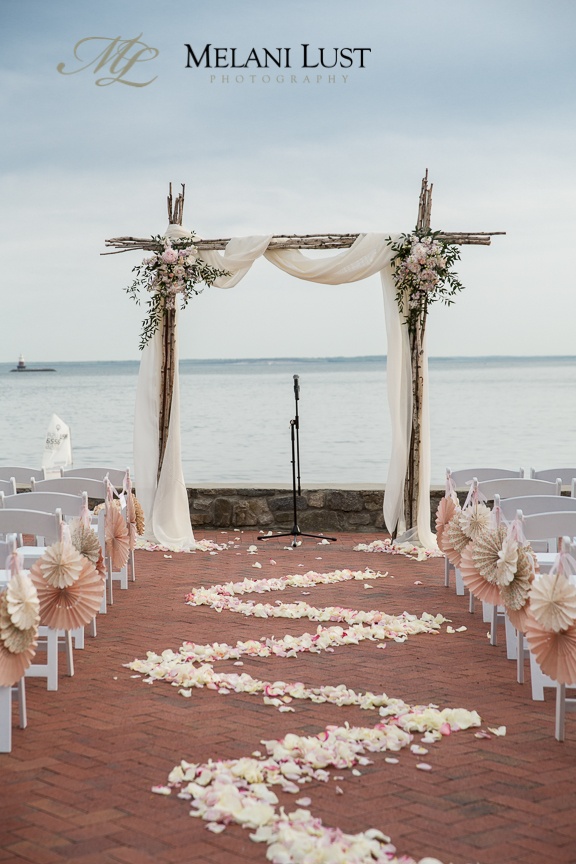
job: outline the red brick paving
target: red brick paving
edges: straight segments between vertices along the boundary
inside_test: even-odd
[[[515,664],[506,660],[504,645],[490,647],[479,611],[470,616],[465,599],[444,588],[442,559],[419,563],[404,557],[353,552],[353,545],[374,538],[343,534],[329,547],[306,538],[296,550],[285,550],[280,539],[260,544],[261,571],[251,568],[256,558],[245,553],[257,535],[247,531],[205,535],[219,542],[234,538],[242,547],[215,554],[137,553],[137,581],[126,591],[116,590],[114,607],[98,619],[98,638],[87,637],[85,651],[75,651],[76,676],[69,678],[61,671],[58,693],[47,692],[42,679],[27,679],[29,727],[13,732],[13,753],[0,755],[0,862],[115,864],[239,864],[266,861],[264,846],[249,841],[248,832],[232,825],[221,835],[210,834],[201,821],[189,817],[186,802],[150,793],[181,759],[235,758],[259,748],[261,739],[280,737],[290,731],[311,735],[330,723],[375,724],[378,715],[358,708],[296,703],[296,713],[279,713],[259,697],[198,690],[187,700],[162,681],[147,686],[122,665],[150,650],[177,649],[185,639],[201,643],[304,632],[317,625],[308,621],[263,620],[187,606],[183,597],[192,587],[247,577],[277,576],[300,571],[371,567],[391,574],[366,591],[361,581],[314,587],[308,600],[316,606],[338,604],[390,612],[441,612],[467,632],[412,637],[404,644],[388,643],[384,651],[367,642],[320,655],[301,655],[292,659],[244,659],[244,671],[265,679],[302,680],[307,684],[344,683],[358,690],[384,691],[413,704],[429,703],[479,710],[484,726],[507,725],[507,737],[477,740],[472,731],[456,733],[431,747],[426,759],[434,767],[430,773],[415,770],[416,756],[402,750],[398,765],[389,765],[379,753],[359,778],[341,771],[343,795],[335,795],[333,782],[306,786],[314,815],[349,832],[375,827],[390,835],[399,852],[419,858],[428,855],[457,864],[576,864],[576,716],[568,714],[566,742],[554,740],[554,695],[550,690],[544,703],[531,702],[528,667],[525,686],[515,683]],[[284,602],[303,598],[301,588],[282,592]],[[216,664],[223,671],[236,671],[230,660]],[[294,796],[284,795],[282,802],[293,806]]]

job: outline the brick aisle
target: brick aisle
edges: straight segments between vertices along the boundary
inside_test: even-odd
[[[114,607],[98,619],[98,636],[75,654],[76,673],[73,679],[61,674],[59,692],[48,693],[41,679],[27,679],[29,725],[27,730],[14,729],[12,754],[0,755],[0,862],[97,864],[106,862],[224,864],[266,861],[266,847],[250,842],[247,831],[232,825],[219,835],[211,834],[180,799],[151,794],[151,786],[164,783],[168,773],[183,757],[192,762],[249,755],[263,738],[279,737],[289,732],[316,733],[329,723],[376,724],[377,712],[295,701],[295,713],[282,713],[262,703],[261,696],[223,695],[204,689],[185,699],[166,683],[144,684],[121,665],[152,650],[175,649],[186,639],[200,643],[310,631],[317,625],[306,620],[265,620],[189,607],[183,601],[187,589],[233,579],[284,575],[301,571],[372,567],[395,576],[373,582],[369,591],[360,581],[311,588],[307,600],[317,606],[334,604],[399,613],[441,612],[467,632],[412,637],[404,644],[388,642],[385,651],[370,643],[292,659],[244,659],[243,670],[261,678],[303,681],[311,685],[344,683],[358,690],[384,691],[412,704],[429,703],[479,710],[485,727],[507,725],[507,737],[477,740],[473,731],[456,733],[431,747],[425,759],[434,769],[427,773],[414,768],[419,757],[401,750],[398,765],[387,764],[379,753],[359,777],[341,770],[343,795],[335,795],[335,782],[308,784],[303,792],[312,798],[311,812],[349,832],[375,827],[390,835],[400,854],[435,856],[446,864],[568,864],[576,862],[576,714],[567,716],[567,740],[562,745],[554,740],[554,696],[549,692],[544,703],[531,702],[529,684],[515,684],[515,665],[506,659],[504,645],[490,647],[480,613],[469,615],[466,600],[443,586],[443,560],[419,563],[404,557],[353,552],[354,544],[374,538],[343,534],[328,548],[308,539],[296,550],[284,550],[281,541],[264,542],[257,558],[246,553],[257,535],[248,531],[205,535],[221,543],[233,537],[242,547],[215,554],[137,553],[137,581],[125,591],[116,590]],[[285,602],[302,598],[302,589],[287,589],[280,597]],[[238,671],[230,660],[216,664],[219,671]],[[293,808],[296,796],[284,795],[280,800]],[[279,598],[277,593],[264,595],[269,603]]]

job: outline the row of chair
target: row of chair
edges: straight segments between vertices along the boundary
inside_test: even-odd
[[[113,581],[120,581],[121,588],[128,588],[128,572],[135,581],[134,559],[132,550],[127,566],[121,571],[115,572],[110,557],[106,553],[105,528],[108,482],[117,489],[123,489],[127,473],[118,469],[76,469],[59,478],[42,479],[42,472],[24,468],[15,471],[13,466],[7,470],[13,473],[8,481],[0,480],[0,539],[4,538],[4,546],[0,545],[0,569],[4,566],[8,548],[5,544],[12,535],[19,538],[19,550],[23,558],[23,566],[28,569],[43,553],[45,548],[60,539],[61,520],[69,521],[80,516],[87,508],[89,499],[105,502],[105,506],[93,521],[93,530],[97,531],[106,566],[108,603],[113,603]],[[66,648],[69,675],[73,675],[72,634],[76,648],[84,648],[84,628],[68,632],[51,632],[51,628],[41,627],[39,633],[46,651],[46,663],[34,663],[26,672],[26,676],[47,677],[47,690],[58,690],[58,643],[63,641]],[[9,711],[7,733],[5,716],[0,716],[0,752],[10,750],[10,715]],[[15,690],[20,702],[20,726],[26,726],[25,690],[23,679]],[[25,476],[24,471],[28,474],[31,491],[15,493],[16,483],[27,482],[16,478]],[[23,535],[33,535],[35,546],[23,545]],[[101,614],[107,611],[106,590],[100,608]],[[94,618],[91,628],[91,635],[96,636],[96,622]],[[6,700],[6,693],[0,693],[0,700]],[[93,475],[85,478],[84,473]]]
[[[524,535],[537,555],[540,571],[545,572],[551,568],[556,557],[558,538],[564,537],[565,544],[576,536],[576,469],[551,469],[544,472],[530,472],[531,476],[523,476],[524,472],[505,469],[475,468],[454,472],[447,469],[447,490],[469,485],[480,500],[493,501],[497,519],[520,520]],[[530,660],[533,699],[544,699],[544,686],[557,687],[556,719],[556,738],[564,741],[564,722],[566,710],[576,710],[576,699],[566,699],[566,686],[558,684],[543,673],[531,653],[525,651],[522,634],[515,631],[505,613],[504,607],[483,604],[484,619],[491,624],[491,644],[496,645],[498,620],[506,622],[507,657],[517,661],[517,681],[524,682],[524,662],[527,652]],[[464,594],[464,585],[457,569],[456,574],[456,589],[458,594]],[[561,485],[571,486],[572,496],[561,496]],[[446,558],[445,584],[448,585],[451,566]],[[474,611],[474,597],[470,595],[470,612]]]

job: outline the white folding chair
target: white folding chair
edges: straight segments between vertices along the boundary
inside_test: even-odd
[[[532,495],[501,499],[499,495],[494,495],[494,509],[507,521],[511,521],[516,518],[517,513],[520,509],[524,516],[550,512],[576,511],[576,498],[566,496]],[[520,684],[524,682],[524,656],[522,652],[522,634],[516,632],[507,615],[505,620],[507,653],[508,659],[517,661],[518,670],[517,679]],[[552,565],[556,557],[556,539],[552,540],[540,541],[533,540],[531,544],[533,551],[538,553],[540,571],[548,570]],[[490,606],[490,621],[493,622],[494,610]],[[496,614],[502,614],[503,607],[499,607]]]
[[[17,485],[23,485],[29,487],[31,479],[40,480],[45,479],[45,468],[36,469],[23,466],[0,466],[0,479],[7,480],[14,478]]]
[[[15,478],[11,477],[9,480],[0,479],[0,491],[6,495],[15,495],[17,490],[16,485]]]
[[[19,708],[19,727],[24,729],[27,725],[25,678],[23,675],[16,685],[9,687],[0,687],[0,752],[11,752],[12,742],[12,705],[13,697],[18,698]],[[16,552],[16,535],[9,535],[7,539],[0,542],[0,592],[7,584],[11,574],[5,567],[8,556]]]
[[[108,478],[111,484],[118,489],[122,489],[127,469],[109,468],[87,466],[83,468],[61,469],[61,477],[82,477],[87,479],[104,480]]]
[[[125,493],[132,483],[129,468],[123,469],[88,466],[83,468],[61,469],[61,475],[63,478],[76,477],[76,478],[83,477],[89,479],[104,480],[108,480],[116,490],[121,490]],[[125,578],[123,571],[114,572],[113,578],[121,583],[121,588],[127,588],[128,570],[130,575],[131,581],[135,581],[135,567],[133,550],[131,550],[129,556],[127,573]],[[126,511],[123,507],[123,511],[127,517]]]
[[[524,469],[482,468],[469,468],[453,471],[447,467],[446,472],[447,479],[450,478],[456,490],[468,490],[474,478],[480,481],[507,478],[522,478],[524,475]],[[465,591],[461,576],[458,571],[455,576],[456,580],[456,591],[457,595],[464,595]],[[449,588],[449,577],[451,569],[455,569],[450,563],[447,557],[445,557],[445,586]]]
[[[86,493],[90,500],[106,503],[107,486],[104,480],[68,476],[40,481],[33,481],[32,486],[32,491],[63,492],[76,495]],[[106,563],[107,571],[108,592],[109,604],[113,604],[112,572],[110,563],[107,555],[104,536],[99,533],[103,557]],[[105,613],[106,600],[104,596],[100,612]],[[93,521],[93,528],[98,532],[98,520],[96,517]]]
[[[32,510],[0,509],[0,535],[14,534],[21,535],[25,534],[43,538],[45,543],[49,545],[58,541],[60,537],[60,526],[62,519],[59,509],[54,513],[46,513]],[[59,631],[41,624],[39,628],[39,637],[46,648],[46,663],[32,664],[26,672],[26,677],[45,677],[47,681],[47,690],[58,690],[58,663]],[[66,652],[68,673],[71,677],[74,673],[71,631],[64,631],[64,645]],[[22,546],[18,550],[23,556],[26,563],[26,546]],[[34,545],[34,555],[39,547]]]
[[[27,492],[6,496],[0,492],[0,508],[15,509],[27,509],[52,513],[59,509],[64,519],[78,518],[87,506],[87,494],[75,495],[59,492]],[[27,546],[25,556],[25,566],[30,567],[34,559],[40,558],[46,546],[38,546],[33,548]],[[71,631],[74,642],[74,647],[80,650],[84,649],[84,626]],[[91,629],[92,636],[96,636],[96,623],[94,618]]]
[[[571,541],[567,538],[576,538],[576,511],[550,512],[541,514],[523,515],[522,511],[518,511],[518,516],[522,521],[522,525],[525,537],[529,542],[545,540],[555,541],[566,536],[565,545]],[[544,700],[544,687],[555,687],[557,683],[542,671],[530,651],[530,663],[532,687],[532,699],[538,701]],[[536,553],[538,559],[541,554]]]
[[[86,492],[79,494],[74,494],[59,492],[46,492],[34,491],[8,495],[0,493],[0,508],[33,510],[45,512],[55,512],[56,509],[60,509],[62,515],[65,520],[80,517],[83,507],[87,507],[88,501]]]
[[[576,711],[576,697],[568,697],[565,690],[576,688],[576,681],[573,686],[556,683],[555,729],[555,736],[558,741],[564,741],[565,735],[565,717],[567,712]],[[573,538],[564,537],[562,543],[562,547],[567,550],[572,559],[576,559],[576,544]],[[570,574],[571,581],[575,580],[574,574]]]
[[[501,503],[506,498],[525,496],[561,496],[561,481],[558,479],[554,482],[528,478],[501,478],[477,482],[478,492],[485,500],[494,501],[497,495]],[[501,606],[494,607],[490,604],[483,603],[483,620],[491,622],[490,639],[490,645],[497,646],[497,623],[499,619],[506,623],[505,607]],[[509,659],[516,659],[516,647],[512,648],[508,637],[507,642],[507,655]],[[514,632],[509,630],[509,637]]]
[[[557,477],[561,479],[563,486],[570,487],[576,477],[576,467],[572,468],[554,468],[537,471],[533,468],[530,469],[530,478],[552,481],[556,481]]]

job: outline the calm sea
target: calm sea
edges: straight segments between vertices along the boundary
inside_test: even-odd
[[[184,475],[188,483],[291,484],[290,422],[295,413],[293,374],[300,375],[300,453],[302,483],[365,484],[386,482],[390,447],[385,357],[206,361],[181,360],[181,408]],[[442,483],[446,466],[456,468],[471,465],[544,468],[576,465],[576,411],[575,407],[576,357],[530,358],[438,358],[430,360],[430,389],[433,483]],[[40,467],[48,421],[54,412],[71,428],[74,465],[132,466],[133,416],[138,362],[37,363],[56,367],[56,373],[10,374],[13,364],[0,364],[0,463]]]

